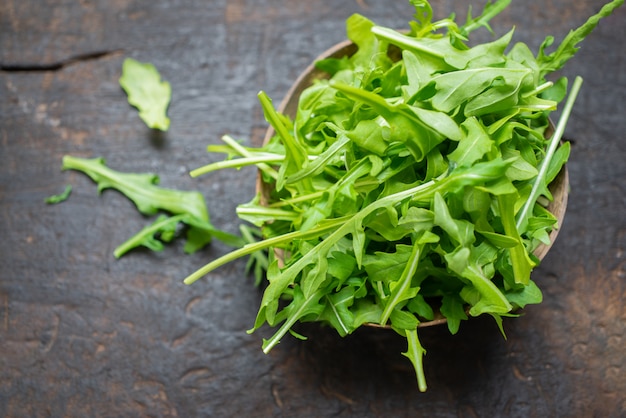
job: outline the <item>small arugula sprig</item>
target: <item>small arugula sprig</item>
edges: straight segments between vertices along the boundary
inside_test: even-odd
[[[184,251],[191,254],[204,247],[211,242],[212,238],[216,238],[231,246],[240,247],[244,242],[241,238],[215,228],[210,222],[205,200],[201,193],[194,191],[183,191],[158,187],[159,177],[154,174],[124,173],[108,168],[103,158],[96,158],[88,159],[70,156],[63,156],[62,170],[76,170],[84,173],[97,183],[99,193],[109,188],[118,190],[135,204],[140,213],[147,215],[154,215],[162,211],[168,213],[161,215],[152,223],[130,238],[114,250],[114,256],[118,258],[135,248],[143,246],[154,251],[162,251],[164,242],[170,242],[177,234],[177,226],[182,223],[187,226]]]
[[[470,316],[492,315],[502,332],[502,317],[515,316],[514,310],[542,300],[541,292],[529,276],[540,260],[532,253],[542,243],[549,243],[549,233],[560,225],[544,204],[552,199],[549,187],[568,159],[570,147],[560,141],[582,79],[575,80],[554,135],[549,117],[566,94],[567,79],[551,81],[546,78],[574,55],[577,44],[624,0],[613,0],[581,27],[571,32],[553,54],[544,53],[553,40],[548,36],[536,56],[521,42],[511,46],[513,31],[489,43],[468,46],[469,33],[483,26],[490,30],[489,21],[508,6],[511,0],[500,0],[486,6],[481,14],[458,26],[453,17],[434,22],[429,1],[411,0],[417,11],[407,33],[381,27],[359,14],[347,19],[347,34],[358,50],[350,57],[324,59],[316,65],[329,73],[329,80],[319,80],[302,92],[295,115],[279,114],[265,93],[258,94],[265,116],[276,135],[260,149],[244,147],[228,136],[223,146],[209,146],[209,151],[227,153],[227,160],[191,171],[194,177],[217,169],[258,165],[263,185],[258,196],[237,209],[238,216],[262,228],[264,239],[249,243],[195,271],[184,280],[188,285],[230,261],[262,251],[267,255],[267,283],[252,332],[265,324],[277,327],[275,334],[263,342],[263,352],[271,350],[288,333],[303,338],[292,329],[298,322],[317,321],[331,325],[343,337],[367,322],[388,326],[407,339],[406,355],[414,366],[420,391],[427,390],[422,361],[425,351],[416,335],[420,322],[433,319],[435,310],[445,316],[451,334]]]
[[[67,184],[63,192],[59,194],[49,196],[44,199],[45,203],[51,204],[55,204],[60,203],[68,199],[71,194],[72,190],[72,186]]]

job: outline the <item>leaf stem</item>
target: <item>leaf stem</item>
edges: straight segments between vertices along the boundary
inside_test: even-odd
[[[229,168],[241,168],[246,166],[255,165],[260,166],[258,165],[269,163],[278,163],[284,161],[285,156],[275,155],[263,155],[239,158],[221,161],[203,166],[193,170],[190,172],[190,176],[194,178],[218,170]]]
[[[236,151],[243,157],[252,157],[253,154],[244,147],[242,146],[236,141],[231,137],[227,135],[222,136],[222,141],[224,142]],[[258,168],[273,179],[278,179],[278,173],[273,168],[266,164],[263,163],[258,165]]]
[[[405,333],[408,345],[407,353],[402,353],[410,359],[414,366],[420,392],[424,392],[427,390],[427,386],[423,366],[423,356],[426,351],[420,343],[416,329],[412,330],[406,330]]]
[[[242,257],[264,249],[297,239],[301,239],[319,235],[330,230],[336,229],[337,225],[346,221],[342,218],[338,218],[332,222],[322,225],[307,231],[296,231],[260,241],[248,244],[217,259],[207,264],[184,279],[184,284],[191,284],[210,272],[223,265]]]
[[[522,228],[525,224],[537,200],[542,183],[545,177],[552,158],[555,152],[557,147],[561,140],[568,120],[570,116],[574,103],[579,92],[583,81],[578,75],[575,79],[564,107],[563,112],[560,118],[554,133],[548,145],[545,158],[542,160],[538,175],[535,179],[530,195],[522,208],[518,214],[517,219],[516,226],[520,234]]]
[[[238,216],[242,217],[249,216],[260,216],[273,219],[274,220],[293,220],[297,219],[299,215],[296,212],[267,207],[262,207],[254,206],[254,207],[242,205],[236,208],[236,212]]]
[[[323,195],[325,191],[322,190],[315,192],[289,199],[285,199],[272,203],[267,206],[270,208],[277,208],[285,206],[289,206],[304,202],[311,200],[320,198]]]
[[[538,86],[534,89],[531,91],[527,92],[523,94],[522,95],[523,98],[526,98],[537,95],[544,91],[553,86],[554,82],[548,81]]]

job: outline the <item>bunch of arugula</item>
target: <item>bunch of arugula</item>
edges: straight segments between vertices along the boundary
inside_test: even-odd
[[[574,82],[553,135],[549,115],[566,96],[567,80],[548,81],[546,76],[559,69],[577,52],[577,44],[624,0],[614,0],[579,28],[571,32],[553,53],[545,52],[554,40],[548,36],[536,56],[524,43],[511,44],[513,31],[492,42],[468,47],[469,33],[480,27],[490,28],[488,21],[509,5],[509,0],[488,4],[479,17],[470,16],[460,27],[453,17],[434,22],[430,4],[424,0],[410,0],[417,12],[406,33],[379,26],[359,14],[347,19],[347,36],[359,48],[352,56],[322,60],[316,65],[330,74],[328,80],[318,80],[301,94],[297,113],[291,118],[276,111],[265,92],[258,95],[267,120],[277,134],[260,149],[243,146],[227,136],[222,146],[209,146],[209,151],[228,153],[228,159],[193,171],[193,176],[228,167],[258,166],[266,191],[238,208],[239,217],[261,228],[264,239],[235,250],[199,269],[185,280],[188,285],[221,265],[261,250],[270,252],[266,287],[252,332],[266,323],[279,329],[262,346],[266,353],[288,333],[304,339],[291,328],[298,322],[317,321],[331,325],[343,337],[367,322],[388,326],[408,340],[406,355],[414,365],[420,390],[427,390],[421,358],[425,352],[416,334],[419,323],[433,318],[436,309],[446,318],[450,333],[456,333],[462,320],[485,313],[494,317],[502,331],[502,316],[514,316],[514,310],[542,300],[541,292],[529,276],[539,261],[532,253],[540,243],[549,243],[549,233],[559,225],[544,204],[552,198],[548,188],[569,158],[569,144],[560,140],[581,82],[580,77]]]

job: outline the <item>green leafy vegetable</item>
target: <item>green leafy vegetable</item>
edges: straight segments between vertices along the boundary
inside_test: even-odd
[[[485,6],[483,11],[477,18],[472,18],[471,6],[468,14],[466,23],[460,28],[460,31],[465,37],[471,32],[481,27],[486,27],[492,34],[493,32],[488,22],[509,6],[511,0],[498,0],[494,3],[488,2]]]
[[[408,345],[407,352],[401,353],[410,360],[414,367],[418,381],[418,387],[421,392],[425,392],[427,388],[426,380],[424,375],[423,362],[423,357],[426,351],[422,346],[419,340],[416,329],[405,329],[400,332],[406,337]]]
[[[123,63],[122,75],[118,82],[125,91],[128,97],[128,102],[139,110],[139,116],[149,128],[165,131],[169,130],[170,120],[167,116],[167,111],[171,98],[171,87],[168,81],[162,81],[159,73],[155,66],[149,63],[143,63],[131,58],[126,58]]]
[[[135,247],[144,246],[155,251],[163,250],[163,242],[169,242],[175,237],[177,224],[182,223],[187,225],[185,252],[192,253],[202,248],[210,242],[213,237],[237,248],[243,244],[241,238],[217,229],[210,223],[209,216],[203,196],[198,192],[182,191],[158,187],[159,177],[153,174],[122,173],[108,168],[102,158],[87,159],[70,156],[64,156],[62,166],[64,170],[76,170],[84,173],[97,183],[99,193],[108,188],[117,189],[131,200],[143,215],[154,215],[163,210],[174,217],[162,215],[151,225],[146,227],[115,249],[114,254],[117,259]]]
[[[566,62],[575,55],[579,48],[577,45],[588,36],[597,25],[601,19],[612,14],[613,11],[624,4],[624,0],[613,0],[603,6],[599,12],[591,17],[582,25],[578,28],[569,32],[568,34],[555,51],[549,54],[545,54],[545,49],[552,45],[554,38],[550,36],[546,38],[540,49],[537,59],[540,70],[541,77],[558,70],[563,67]]]
[[[458,26],[452,18],[434,21],[431,5],[426,0],[410,0],[417,11],[407,33],[381,27],[359,14],[347,19],[347,35],[358,48],[352,56],[326,59],[316,64],[329,72],[329,79],[316,81],[302,93],[295,115],[280,115],[265,92],[258,94],[265,116],[277,134],[261,148],[245,148],[229,137],[224,137],[225,146],[209,146],[209,151],[227,153],[227,160],[193,170],[194,177],[218,169],[258,165],[263,183],[258,196],[237,209],[240,218],[262,228],[263,240],[248,239],[244,246],[203,266],[184,280],[189,285],[224,264],[244,256],[262,254],[259,264],[265,266],[267,283],[252,332],[267,323],[278,330],[262,344],[265,353],[277,344],[297,322],[317,321],[327,323],[343,337],[367,322],[388,326],[407,339],[406,356],[414,366],[420,391],[427,390],[422,362],[425,351],[418,339],[418,324],[442,314],[452,335],[468,317],[489,314],[503,332],[502,317],[516,315],[513,311],[542,300],[541,290],[531,279],[531,272],[539,261],[533,253],[540,243],[550,244],[550,233],[559,226],[545,204],[553,198],[549,187],[566,162],[571,148],[560,141],[581,82],[578,77],[567,96],[567,78],[552,82],[546,78],[575,54],[577,44],[624,0],[614,0],[567,37],[552,55],[545,52],[553,38],[547,38],[536,57],[524,43],[511,46],[513,31],[489,43],[468,46],[468,34],[483,26],[491,31],[489,21],[508,6],[510,0],[490,2],[479,16],[469,15],[464,25]],[[546,137],[551,128],[550,114],[566,96],[567,101],[553,135]]]
[[[45,203],[51,204],[55,204],[60,203],[68,199],[72,191],[72,187],[71,185],[67,185],[63,192],[59,194],[50,196],[44,199]]]

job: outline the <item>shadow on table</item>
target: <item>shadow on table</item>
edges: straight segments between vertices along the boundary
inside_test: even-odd
[[[310,386],[317,385],[326,396],[333,396],[348,403],[366,401],[383,398],[414,398],[419,401],[420,396],[433,400],[493,390],[495,385],[502,384],[497,381],[499,370],[493,365],[505,362],[507,350],[505,341],[493,319],[489,317],[478,317],[462,323],[457,335],[450,335],[446,325],[419,329],[420,341],[427,351],[424,361],[425,374],[429,388],[426,394],[419,395],[414,369],[410,361],[400,354],[407,349],[405,339],[391,330],[364,327],[343,339],[332,329],[314,324],[303,324],[298,331],[307,336],[309,341],[297,343],[300,373],[298,377],[307,380]]]

